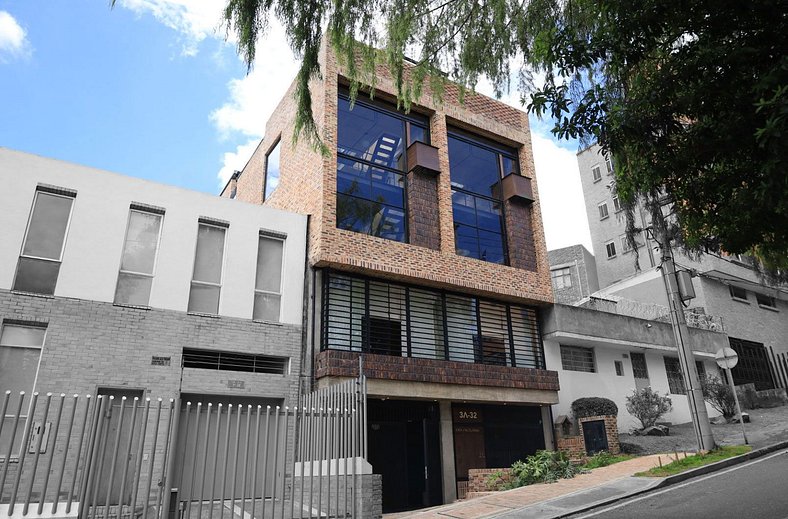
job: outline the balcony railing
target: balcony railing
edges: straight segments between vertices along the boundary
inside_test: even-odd
[[[326,271],[323,280],[322,326],[321,349],[361,352],[398,356],[517,367],[544,368],[545,364],[536,310],[529,307],[493,301],[475,297],[419,287],[353,276]]]

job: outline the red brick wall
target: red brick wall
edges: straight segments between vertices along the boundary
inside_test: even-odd
[[[555,371],[477,364],[462,362],[368,354],[364,354],[364,373],[368,378],[405,381],[455,384],[555,391],[559,389],[558,375]],[[319,352],[316,358],[316,379],[327,376],[348,377],[358,377],[358,363],[359,353],[331,350]]]
[[[583,424],[587,422],[600,420],[604,420],[608,444],[608,452],[614,455],[621,454],[617,423],[617,416],[605,415],[603,416],[597,416],[585,417],[578,420],[579,424],[579,435],[563,436],[557,427],[555,433],[557,446],[557,450],[565,452],[570,459],[576,460],[580,460],[587,457],[583,431]]]
[[[406,176],[408,204],[408,224],[409,244],[419,246],[439,251],[441,247],[440,230],[437,224],[439,220],[437,183],[436,179],[428,174],[411,172]]]
[[[469,469],[468,473],[469,477],[467,489],[467,492],[485,492],[497,490],[496,488],[490,488],[488,485],[488,478],[493,474],[500,473],[500,481],[507,484],[511,479],[511,467],[505,468],[493,468]]]

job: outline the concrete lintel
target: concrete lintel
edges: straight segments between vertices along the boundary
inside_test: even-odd
[[[567,340],[571,340],[574,345],[586,346],[622,347],[622,349],[641,348],[676,353],[676,346],[667,346],[649,343],[608,338],[568,332],[556,331],[545,335],[544,340],[554,340],[562,343],[562,339]],[[704,358],[714,358],[714,353],[705,352],[697,350],[693,351],[694,356]]]
[[[558,392],[554,391],[466,385],[419,382],[408,382],[376,379],[367,379],[367,391],[369,396],[411,399],[422,399],[502,403],[543,404],[548,405],[558,403]]]

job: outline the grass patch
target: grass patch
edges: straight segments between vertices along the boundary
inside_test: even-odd
[[[617,463],[629,460],[634,458],[634,456],[629,454],[611,455],[606,451],[602,451],[587,459],[586,463],[580,467],[583,469],[590,470],[611,465]]]
[[[655,467],[647,471],[636,473],[635,476],[656,477],[664,477],[674,475],[692,469],[746,453],[750,451],[751,447],[747,445],[741,445],[737,446],[724,446],[704,454],[690,456],[667,464],[660,467]]]

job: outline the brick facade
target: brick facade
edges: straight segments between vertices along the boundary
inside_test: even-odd
[[[608,452],[613,455],[620,454],[621,450],[620,447],[617,421],[617,417],[612,415],[600,415],[581,418],[578,421],[579,434],[566,436],[562,434],[559,428],[556,428],[555,433],[557,450],[565,452],[570,459],[575,460],[580,460],[587,457],[587,452],[584,439],[583,423],[602,420],[605,424],[605,428],[608,445]]]
[[[416,382],[426,382],[541,390],[550,391],[557,391],[559,387],[557,372],[530,368],[517,368],[504,366],[473,364],[473,363],[370,354],[364,354],[364,373],[368,378]],[[325,376],[344,377],[358,377],[359,353],[329,350],[317,354],[315,366],[317,379]]]
[[[413,171],[406,176],[406,186],[408,214],[408,224],[409,244],[424,247],[434,250],[439,251],[441,247],[439,228],[434,224],[439,220],[439,215],[437,202],[438,198],[437,180],[430,175]]]
[[[409,184],[418,184],[411,206],[421,210],[434,195],[438,199],[433,211],[421,213],[411,222],[413,243],[402,243],[340,229],[336,225],[336,181],[337,98],[342,72],[332,51],[324,47],[321,56],[322,80],[315,80],[310,84],[316,125],[330,153],[322,155],[303,138],[294,143],[291,139],[295,109],[292,86],[266,125],[266,135],[238,179],[238,199],[258,203],[262,201],[266,153],[280,140],[280,184],[265,205],[311,215],[309,257],[311,266],[332,268],[412,282],[528,304],[542,305],[552,303],[552,296],[527,117],[525,113],[492,99],[473,93],[466,94],[464,104],[459,103],[459,89],[448,84],[441,104],[434,103],[429,88],[414,106],[413,110],[428,115],[432,145],[438,148],[440,173],[435,179],[436,194],[415,179],[410,179]],[[516,233],[509,236],[510,252],[517,261],[511,266],[499,265],[457,255],[455,251],[447,129],[451,125],[514,147],[518,150],[521,173],[533,179],[534,203],[516,210],[507,228]],[[391,100],[395,89],[392,76],[381,66],[376,71],[376,99]],[[426,234],[418,219],[431,223],[438,233],[438,237]]]

